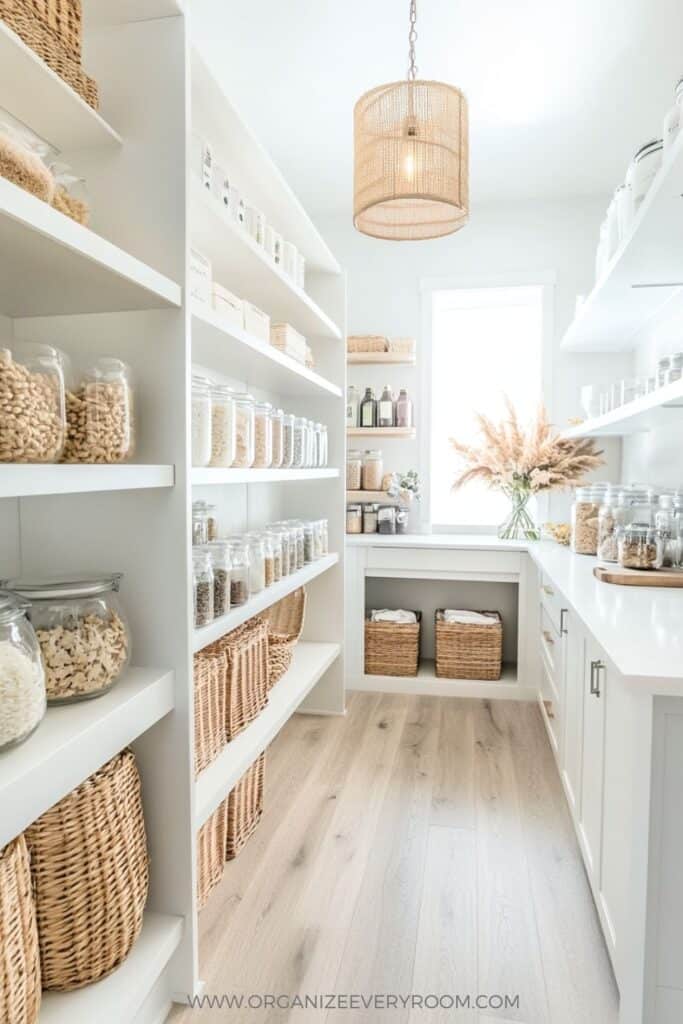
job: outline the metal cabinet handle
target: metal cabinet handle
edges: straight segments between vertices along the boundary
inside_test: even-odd
[[[599,682],[599,672],[605,668],[604,664],[600,659],[595,661],[591,661],[590,684],[590,693],[598,698],[601,696],[601,692]]]
[[[543,635],[545,640],[547,644],[554,646],[554,640],[551,633],[547,630],[543,630]]]
[[[568,631],[565,624],[565,617],[568,613],[568,609],[562,607],[560,614],[560,635],[568,635]]]
[[[542,589],[545,594],[549,596],[554,596],[554,590],[549,586],[544,584],[541,589]]]

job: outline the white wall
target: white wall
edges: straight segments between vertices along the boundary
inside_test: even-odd
[[[318,215],[317,221],[324,236],[348,272],[348,332],[411,335],[418,338],[418,367],[349,367],[349,382],[379,386],[387,381],[397,387],[406,386],[417,399],[420,393],[420,326],[421,322],[420,281],[424,278],[516,274],[553,271],[556,275],[552,385],[546,398],[552,418],[559,428],[578,413],[578,391],[583,382],[606,386],[624,374],[624,356],[588,355],[577,356],[559,353],[559,339],[573,316],[576,294],[589,292],[592,283],[596,237],[605,206],[605,201],[580,200],[557,203],[520,203],[491,205],[473,210],[470,223],[453,237],[425,242],[385,242],[367,238],[354,230],[348,211]],[[427,468],[419,465],[419,442],[391,440],[383,444],[386,469],[417,468],[424,477]],[[601,478],[619,477],[620,444],[611,440],[604,446],[609,456],[608,466],[597,475]],[[561,496],[552,500],[550,513],[553,518],[566,519],[569,501]],[[418,434],[421,428],[421,411],[418,407]]]

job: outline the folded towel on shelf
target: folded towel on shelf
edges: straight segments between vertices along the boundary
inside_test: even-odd
[[[484,625],[489,626],[499,623],[498,617],[492,614],[475,612],[470,610],[444,609],[444,621],[447,623],[457,623],[475,625]]]
[[[398,610],[381,609],[381,610],[371,610],[371,621],[376,622],[384,621],[405,624],[414,624],[418,621],[415,612],[411,611],[398,609]]]

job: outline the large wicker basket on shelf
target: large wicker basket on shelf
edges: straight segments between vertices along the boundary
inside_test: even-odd
[[[209,817],[199,830],[197,837],[197,897],[199,909],[203,908],[211,892],[219,883],[223,875],[226,856],[226,842],[227,800],[224,800],[219,806]]]
[[[43,989],[66,991],[90,984],[109,974],[126,958],[139,934],[148,890],[148,860],[139,775],[132,751],[122,751],[32,824],[25,833],[31,859],[31,870],[36,907]]]
[[[15,0],[15,6],[34,16],[54,34],[75,60],[80,61],[82,50],[82,5],[81,0]]]
[[[435,617],[436,676],[441,678],[460,679],[497,680],[501,677],[503,629],[501,615],[497,612],[481,613],[497,617],[496,625],[481,625],[465,623],[445,623],[443,610],[437,610]]]
[[[205,768],[219,755],[225,744],[225,709],[227,660],[224,652],[213,652],[201,651],[194,656],[193,665],[194,707],[194,758],[195,774],[199,774]]]
[[[265,614],[268,623],[269,687],[274,686],[290,667],[295,647],[301,636],[303,630],[307,597],[305,588],[299,588],[269,608]]]
[[[228,743],[262,712],[268,701],[268,627],[265,618],[255,617],[206,648],[205,652],[210,655],[225,655],[225,668],[223,681],[225,714],[224,721],[224,740]]]
[[[418,672],[420,645],[421,612],[416,610],[417,623],[372,622],[369,617],[365,623],[365,673],[373,675],[402,676],[415,677]]]
[[[35,1024],[38,1020],[41,998],[41,980],[35,907],[32,894],[29,857],[24,837],[20,835],[0,851],[0,1020],[5,1024]]]
[[[234,859],[255,831],[262,816],[263,808],[265,773],[265,750],[245,773],[230,793],[227,800],[226,842],[225,853],[226,860]]]

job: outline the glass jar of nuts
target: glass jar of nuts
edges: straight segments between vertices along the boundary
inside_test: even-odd
[[[66,393],[67,436],[62,461],[72,463],[121,463],[132,458],[135,447],[133,393],[129,367],[118,358],[103,357],[84,369],[78,386]]]
[[[571,547],[574,552],[582,554],[596,555],[598,547],[598,523],[599,511],[610,485],[605,484],[596,484],[577,488],[571,512]]]
[[[624,568],[633,569],[652,570],[661,568],[663,563],[661,538],[658,537],[656,529],[652,525],[643,523],[633,523],[626,526],[619,532],[618,545],[619,564]]]
[[[12,349],[0,348],[0,463],[54,463],[59,461],[64,449],[66,430],[65,395],[63,355],[56,349],[42,345],[20,344]]]

